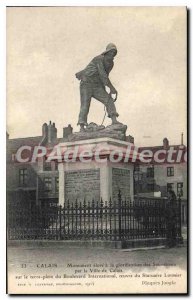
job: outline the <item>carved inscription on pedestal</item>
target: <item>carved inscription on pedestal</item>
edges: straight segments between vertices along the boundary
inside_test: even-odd
[[[77,199],[78,201],[82,201],[84,200],[92,202],[92,198],[96,201],[100,199],[100,169],[87,169],[83,170],[67,171],[65,173],[65,201],[69,200],[72,204]]]

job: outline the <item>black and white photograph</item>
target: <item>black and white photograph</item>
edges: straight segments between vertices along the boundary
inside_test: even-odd
[[[187,168],[187,30],[188,10],[185,6],[7,6],[6,11],[6,209],[7,225],[6,229],[7,257],[7,293],[12,295],[63,294],[67,295],[136,294],[187,294],[188,195]]]

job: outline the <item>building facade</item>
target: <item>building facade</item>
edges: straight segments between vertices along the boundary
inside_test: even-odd
[[[141,196],[154,197],[167,197],[167,192],[171,189],[175,192],[176,196],[181,198],[182,202],[182,222],[185,223],[187,222],[187,199],[188,195],[187,184],[187,163],[185,157],[187,154],[187,150],[186,146],[182,143],[178,145],[169,145],[169,142],[167,138],[165,138],[161,146],[146,147],[142,147],[138,150],[141,154],[143,150],[144,151],[149,150],[153,153],[153,158],[151,162],[147,164],[147,163],[136,164],[134,171],[134,187],[135,195]],[[172,149],[173,153],[170,159],[171,161],[169,162],[163,159],[162,152],[164,150],[169,151],[169,149]],[[160,153],[159,159],[163,162],[158,163],[155,159],[155,153]]]
[[[37,146],[43,146],[52,149],[54,145],[61,141],[57,137],[57,129],[55,128],[55,124],[50,122],[47,126],[46,122],[42,127],[42,136],[13,139],[9,139],[7,135],[7,196],[8,202],[17,203],[23,206],[28,206],[39,205],[42,207],[52,205],[58,203],[59,183],[58,168],[57,162],[52,161],[48,163],[44,157],[40,158],[33,162],[30,158],[28,162],[18,162],[16,158],[16,154],[18,150],[27,145],[27,146],[31,147],[31,153],[33,153],[34,148]],[[25,160],[25,155],[25,151],[22,151],[22,159]],[[30,155],[27,152],[26,155]]]

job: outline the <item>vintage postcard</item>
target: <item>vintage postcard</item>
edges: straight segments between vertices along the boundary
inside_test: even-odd
[[[187,172],[187,7],[180,7],[22,7],[6,7],[7,65],[7,274],[7,294],[187,294],[187,213],[188,209]]]

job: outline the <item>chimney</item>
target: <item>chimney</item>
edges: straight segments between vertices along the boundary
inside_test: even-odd
[[[43,139],[45,137],[47,137],[48,131],[48,127],[46,123],[45,122],[42,126],[42,135]]]
[[[39,144],[40,145],[45,145],[43,144],[47,143],[48,131],[48,126],[45,122],[42,126],[42,138]]]
[[[183,145],[183,131],[181,134],[181,145]]]
[[[55,138],[56,140],[57,136],[57,128],[55,127],[55,123],[53,123],[53,130]]]
[[[57,128],[55,127],[55,123],[51,124],[53,123],[50,121],[48,127],[48,143],[52,143],[56,141],[57,137]]]
[[[169,140],[166,138],[164,138],[163,141],[163,147],[164,149],[168,149],[169,145]]]
[[[73,133],[73,129],[71,125],[72,124],[68,124],[68,127],[64,127],[63,130],[63,138],[66,138]]]

